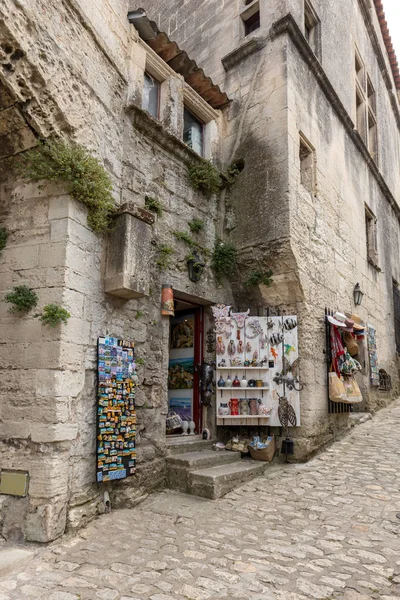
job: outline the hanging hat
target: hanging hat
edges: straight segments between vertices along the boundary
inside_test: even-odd
[[[333,316],[328,315],[328,321],[333,325],[337,327],[344,328],[346,328],[346,317],[344,314],[337,311]]]
[[[359,316],[355,314],[352,314],[350,318],[350,319],[354,321],[353,330],[359,334],[359,333],[364,332],[365,328],[365,324],[364,324]]]

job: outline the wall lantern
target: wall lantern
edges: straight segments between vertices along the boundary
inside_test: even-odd
[[[197,251],[193,251],[191,255],[187,261],[188,274],[189,278],[192,282],[198,282],[202,275],[206,263],[202,263]]]
[[[354,302],[356,306],[360,306],[362,304],[362,300],[364,295],[365,294],[361,291],[359,283],[357,283],[354,288],[353,294],[354,300]]]

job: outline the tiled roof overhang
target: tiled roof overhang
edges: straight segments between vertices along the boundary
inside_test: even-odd
[[[180,49],[176,42],[171,41],[166,33],[159,30],[155,22],[148,19],[146,13],[143,9],[133,10],[128,12],[128,19],[136,28],[141,38],[145,42],[176,72],[182,75],[187,84],[191,86],[207,103],[215,109],[220,109],[227,105],[230,101],[226,93],[221,91],[195,62],[189,58],[186,52]]]
[[[393,75],[395,81],[396,89],[400,90],[400,74],[399,67],[396,55],[393,46],[389,32],[388,25],[386,19],[384,10],[382,0],[374,0],[374,2],[379,22],[384,42],[386,47],[390,62]]]

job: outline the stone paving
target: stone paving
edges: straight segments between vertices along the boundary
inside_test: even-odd
[[[400,401],[382,411],[371,421],[359,426],[348,436],[305,465],[282,465],[269,469],[265,474],[219,500],[210,501],[168,492],[152,496],[135,509],[116,511],[94,521],[75,538],[67,537],[37,551],[33,559],[0,579],[0,600],[164,600],[177,599],[293,600],[324,599],[363,600],[371,598],[390,600],[400,597],[400,520],[395,517],[400,510]]]

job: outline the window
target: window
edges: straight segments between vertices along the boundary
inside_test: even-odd
[[[300,163],[300,174],[301,184],[311,193],[315,193],[316,189],[316,165],[314,148],[308,143],[302,135],[300,135],[299,155]]]
[[[355,91],[356,95],[355,110],[356,111],[355,118],[356,128],[369,150],[371,156],[377,163],[378,153],[378,140],[376,110],[376,94],[370,78],[366,72],[364,64],[356,47],[355,52]]]
[[[146,72],[144,74],[144,82],[142,98],[142,108],[155,118],[158,119],[159,117],[160,86],[159,82]]]
[[[308,0],[305,0],[304,7],[304,34],[307,41],[316,56],[320,59],[320,21],[316,13],[311,4]]]
[[[244,36],[247,36],[256,30],[261,26],[260,20],[260,16],[259,1],[254,2],[253,0],[249,2],[245,0],[245,6],[251,5],[240,14],[243,24]]]
[[[190,112],[185,107],[184,112],[184,117],[183,140],[187,145],[200,155],[203,156],[203,123],[199,120]]]
[[[375,216],[369,208],[369,207],[365,205],[365,217],[366,233],[367,255],[367,259],[370,264],[376,268],[378,267],[378,259],[377,236],[377,220]]]
[[[399,285],[397,281],[393,280],[393,289],[394,311],[395,338],[396,348],[396,352],[400,355],[400,292]]]

